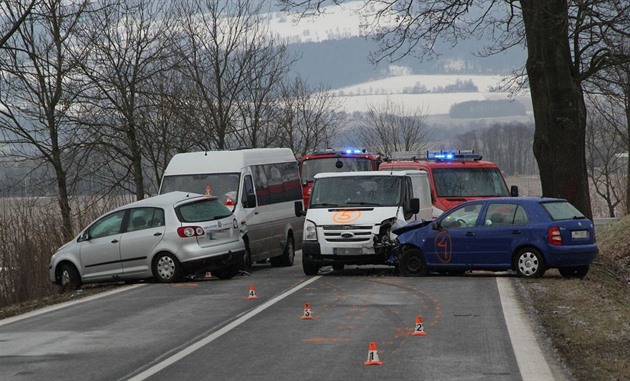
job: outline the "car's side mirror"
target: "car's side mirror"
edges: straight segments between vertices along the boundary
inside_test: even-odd
[[[519,195],[519,191],[518,186],[514,185],[512,185],[510,189],[510,195],[513,197],[518,197]]]
[[[77,241],[80,242],[86,241],[90,239],[89,235],[88,230],[85,230],[79,237]]]
[[[437,221],[432,224],[432,229],[435,230],[440,230],[441,228],[441,224]]]
[[[301,217],[306,215],[306,211],[303,208],[302,201],[295,201],[294,204],[294,212],[296,217]]]

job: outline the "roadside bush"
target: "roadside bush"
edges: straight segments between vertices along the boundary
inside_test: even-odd
[[[51,256],[64,242],[60,231],[61,219],[55,199],[46,197],[34,197],[32,198],[5,198],[0,200],[0,228],[3,233],[0,236],[0,308],[57,293],[59,289],[49,281],[48,268]],[[129,197],[113,197],[109,199],[83,197],[73,200],[72,205],[75,222],[75,233],[104,212],[130,201]]]

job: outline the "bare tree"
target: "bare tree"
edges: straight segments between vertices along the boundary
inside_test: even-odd
[[[616,217],[616,208],[625,201],[627,173],[627,161],[622,154],[627,153],[624,140],[619,136],[620,126],[625,125],[622,116],[624,112],[618,104],[607,102],[600,99],[595,109],[589,115],[586,134],[587,163],[589,170],[589,176],[596,193],[603,199],[607,207],[607,216]]]
[[[369,147],[370,151],[377,152],[390,156],[395,152],[420,152],[427,149],[430,136],[426,121],[426,114],[421,109],[407,110],[403,104],[394,102],[389,97],[384,104],[369,104],[366,112],[360,120],[361,126],[355,129],[357,138],[359,141],[358,146]]]
[[[322,88],[312,89],[300,78],[296,78],[284,85],[280,102],[280,114],[278,118],[278,133],[281,138],[280,142],[282,146],[291,148],[298,158],[312,151],[329,147],[335,132],[343,123],[343,115],[335,111],[339,106],[339,101],[329,92]]]
[[[22,0],[15,1],[5,0],[0,2],[3,16],[10,13],[10,17],[3,17],[0,23],[0,48],[4,47],[7,42],[24,22],[31,13],[34,7],[39,0],[32,0],[25,2]]]
[[[415,52],[419,57],[434,54],[436,42],[441,38],[455,44],[462,39],[470,37],[491,36],[496,43],[494,49],[499,50],[526,42],[528,53],[526,68],[533,104],[536,127],[533,150],[539,167],[544,196],[559,196],[567,198],[588,216],[592,215],[585,157],[586,110],[582,85],[584,80],[602,69],[629,61],[630,57],[618,53],[610,43],[630,36],[630,3],[614,0],[557,0],[535,1],[531,0],[478,2],[469,0],[366,0],[364,4],[367,31],[374,33],[381,46],[372,58],[377,61],[386,58],[395,60]],[[344,0],[278,0],[289,8],[297,7],[308,12],[318,12],[325,4],[341,4]]]
[[[269,79],[274,77],[280,71],[284,70],[280,61],[274,62],[274,52],[282,56],[284,48],[268,37],[268,31],[260,20],[262,3],[245,0],[188,0],[177,3],[177,14],[180,32],[179,41],[182,63],[180,68],[194,86],[189,98],[191,103],[195,105],[195,130],[191,132],[206,149],[226,149],[233,142],[248,140],[253,144],[258,144],[258,137],[243,134],[237,135],[237,130],[251,127],[250,134],[256,129],[261,120],[247,116],[247,121],[239,120],[239,106],[246,102],[251,102],[255,90],[258,100],[266,98],[264,94],[270,83]],[[255,82],[262,87],[254,89],[250,87],[253,75],[257,75]],[[268,72],[261,70],[261,65],[268,64],[267,68],[275,68]]]
[[[3,74],[2,86],[0,86],[0,125],[4,141],[12,146],[11,160],[29,160],[41,164],[49,165],[52,169],[58,195],[58,202],[63,223],[61,229],[63,239],[70,240],[73,234],[69,197],[74,179],[68,179],[68,170],[74,167],[83,159],[82,154],[86,154],[83,144],[89,138],[73,120],[74,110],[81,90],[74,72],[77,62],[68,52],[68,42],[88,1],[70,2],[59,0],[44,0],[37,3],[29,14],[26,10],[32,5],[19,2],[5,3],[2,8],[4,20],[14,24],[21,22],[21,27],[7,40],[0,59],[0,70]]]
[[[609,126],[615,129],[616,134],[607,135],[612,139],[619,140],[622,147],[620,149],[627,154],[630,150],[630,64],[622,64],[597,73],[590,81],[589,93],[591,102],[601,118],[604,118]],[[625,188],[625,214],[630,214],[630,166],[626,159]],[[630,51],[630,44],[626,42],[619,43],[619,49],[627,53]]]
[[[93,11],[86,15],[77,34],[75,52],[85,53],[88,58],[81,62],[82,75],[87,79],[91,90],[82,97],[80,114],[84,117],[83,121],[99,133],[105,149],[101,150],[111,177],[116,185],[136,195],[137,200],[142,199],[146,195],[142,145],[143,135],[148,133],[142,119],[142,109],[154,107],[151,101],[154,90],[152,80],[163,71],[171,69],[169,65],[172,52],[169,35],[172,30],[172,20],[169,16],[166,0],[99,0],[91,3]]]

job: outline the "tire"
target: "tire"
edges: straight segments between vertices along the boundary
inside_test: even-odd
[[[407,277],[415,277],[426,276],[428,273],[428,268],[425,260],[420,250],[413,248],[403,251],[399,258],[398,268],[401,275]]]
[[[519,277],[532,278],[541,278],[546,270],[546,266],[543,258],[541,254],[538,250],[531,248],[525,248],[518,251],[515,257],[515,263],[514,267]]]
[[[253,264],[251,257],[251,252],[248,251],[250,250],[245,250],[243,257],[243,267],[242,265],[243,270],[247,270],[251,268]]]
[[[161,283],[168,283],[179,282],[182,277],[182,267],[177,258],[173,255],[169,253],[160,253],[155,256],[152,265],[152,270],[154,278]]]
[[[343,263],[336,263],[332,265],[333,270],[338,271],[343,271],[343,270],[345,266]]]
[[[313,276],[317,274],[319,270],[319,266],[313,263],[306,258],[304,254],[302,256],[302,264],[305,275]]]
[[[589,265],[585,265],[581,266],[577,266],[565,267],[557,268],[562,277],[569,279],[576,278],[582,279],[586,276],[589,270]]]
[[[295,252],[295,245],[292,236],[289,236],[282,255],[277,257],[270,258],[270,262],[272,267],[278,267],[282,266],[289,267],[294,264]]]
[[[235,265],[232,265],[228,267],[220,269],[216,269],[211,272],[212,274],[218,278],[223,280],[232,278],[238,274],[241,266],[239,264]]]
[[[59,278],[59,285],[66,289],[76,290],[80,287],[82,282],[78,271],[74,265],[65,263],[61,266]]]

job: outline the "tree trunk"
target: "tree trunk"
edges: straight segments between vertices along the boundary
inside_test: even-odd
[[[567,0],[521,0],[528,49],[527,70],[530,86],[535,122],[535,130],[533,151],[538,163],[540,174],[543,196],[564,198],[569,201],[588,217],[592,218],[585,153],[585,141],[586,109],[583,94],[576,69],[572,67],[571,54],[568,43]]]

